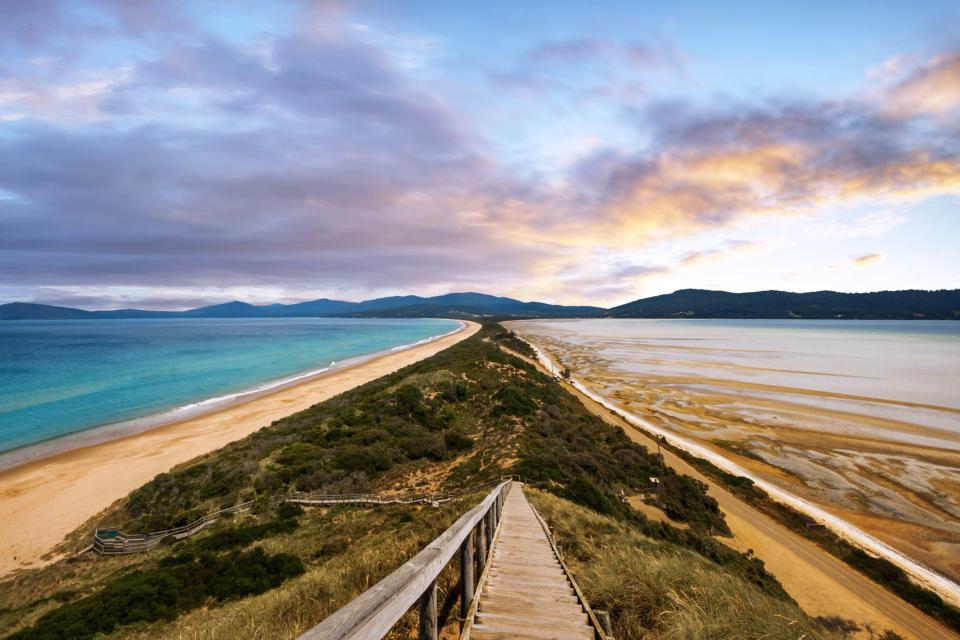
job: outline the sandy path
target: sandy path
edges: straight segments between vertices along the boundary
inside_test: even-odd
[[[422,345],[383,355],[348,368],[337,370],[218,411],[115,440],[65,452],[0,473],[0,577],[22,567],[35,567],[56,558],[43,558],[70,533],[90,518],[157,475],[197,456],[217,449],[279,419],[432,355],[474,334],[480,327],[475,323],[467,323],[463,330]]]
[[[912,640],[958,640],[960,636],[953,632],[811,542],[758,511],[671,452],[663,451],[666,464],[683,474],[696,478],[709,486],[709,494],[716,498],[734,535],[733,540],[720,539],[741,551],[751,549],[765,564],[767,569],[778,578],[786,590],[810,616],[838,615],[862,623],[871,622],[876,630],[891,629]],[[644,433],[570,385],[565,385],[566,389],[578,397],[589,410],[609,423],[622,428],[631,440],[652,450],[656,450],[656,443]],[[511,351],[545,372],[540,363]]]

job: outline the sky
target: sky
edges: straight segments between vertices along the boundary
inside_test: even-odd
[[[336,1],[0,0],[0,302],[21,301],[84,307],[179,309],[238,299],[258,304],[326,298],[357,300],[389,295],[479,291],[529,300],[610,306],[679,289],[839,291],[960,288],[960,6],[953,2],[520,2]]]

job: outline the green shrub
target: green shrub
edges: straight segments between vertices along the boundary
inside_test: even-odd
[[[219,551],[231,548],[246,546],[257,540],[273,535],[292,532],[299,526],[295,518],[286,518],[274,522],[230,528],[217,532],[196,541],[197,548],[213,551]]]
[[[612,496],[604,492],[593,482],[585,476],[577,476],[577,478],[563,489],[556,491],[560,496],[592,509],[602,514],[623,518],[626,510],[624,506]]]
[[[446,453],[446,446],[444,437],[438,434],[432,433],[424,433],[405,438],[400,441],[400,446],[407,457],[412,460],[427,458],[437,461],[442,460]]]
[[[304,514],[305,512],[303,508],[298,504],[288,502],[282,502],[279,506],[276,511],[278,519],[285,520],[296,518]]]
[[[717,532],[729,535],[730,531],[722,517],[719,505],[715,499],[707,495],[708,485],[688,476],[673,474],[664,474],[657,484],[657,496],[664,508],[664,512],[672,519],[687,522],[695,526],[713,529]]]
[[[513,384],[509,384],[504,386],[495,394],[493,399],[498,403],[494,410],[494,415],[503,415],[526,416],[535,412],[537,408],[536,404],[525,391]]]
[[[444,433],[444,438],[447,449],[458,452],[466,451],[472,448],[475,442],[474,439],[459,431],[451,430]]]
[[[361,471],[373,474],[387,470],[393,465],[393,456],[391,451],[380,448],[373,448],[354,445],[346,445],[336,449],[334,455],[334,464],[341,469],[348,472]]]
[[[423,399],[423,395],[419,388],[413,385],[408,384],[400,387],[395,394],[396,404],[398,414],[403,415],[410,415],[421,409],[421,403]]]
[[[277,455],[276,459],[278,463],[288,466],[296,467],[307,465],[312,465],[322,458],[324,451],[323,449],[311,443],[297,442],[286,447]]]
[[[289,578],[304,573],[304,567],[297,557],[286,554],[268,554],[258,547],[250,551],[217,556],[206,553],[196,557],[186,554],[170,558],[155,569],[134,572],[111,580],[103,589],[92,595],[62,606],[42,616],[34,626],[9,636],[11,640],[86,640],[111,632],[120,626],[132,623],[175,619],[179,613],[202,606],[208,600],[221,601],[264,592],[279,585]]]

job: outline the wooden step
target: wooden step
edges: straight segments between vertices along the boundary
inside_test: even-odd
[[[479,590],[479,600],[471,624],[470,636],[477,640],[523,639],[534,640],[593,640],[595,634],[586,612],[554,551],[546,532],[519,485],[514,485],[506,497],[499,529],[493,544],[492,559]]]
[[[592,628],[586,625],[565,624],[561,623],[555,626],[536,622],[525,623],[517,620],[507,620],[503,621],[488,621],[481,624],[475,623],[471,632],[471,636],[476,633],[488,632],[506,634],[510,637],[521,635],[558,640],[592,640],[595,635]]]
[[[483,629],[477,629],[471,632],[471,638],[478,640],[554,640],[555,636],[550,635],[549,630],[540,635],[527,634],[525,633],[492,631],[483,627]]]
[[[486,591],[480,596],[480,602],[491,599],[491,594],[497,597],[507,597],[512,601],[526,601],[568,603],[579,604],[579,601],[575,593],[547,592],[540,592],[528,590],[513,589],[504,585],[500,585],[493,588],[488,592]]]
[[[531,611],[538,612],[548,611],[566,615],[576,616],[581,615],[584,623],[588,623],[588,617],[579,604],[529,600],[506,602],[499,601],[481,600],[479,604],[479,612],[484,613],[497,613],[506,615],[521,616],[529,615]]]
[[[571,623],[577,623],[588,627],[588,616],[584,613],[577,611],[545,609],[540,610],[529,610],[524,613],[510,612],[477,612],[476,619],[478,624],[499,624],[516,623],[522,625],[539,625],[545,627],[552,627],[556,626],[565,627]],[[562,617],[562,621],[558,620],[557,613]]]

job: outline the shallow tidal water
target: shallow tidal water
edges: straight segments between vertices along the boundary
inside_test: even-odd
[[[604,320],[510,322],[511,327],[572,369],[578,380],[633,414],[721,452],[754,473],[831,510],[911,556],[956,579],[960,578],[960,323],[944,321],[691,320]]]

